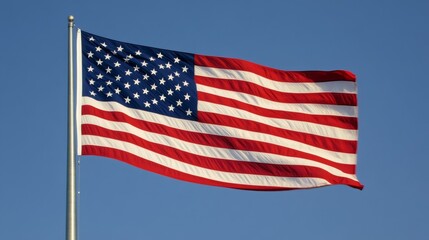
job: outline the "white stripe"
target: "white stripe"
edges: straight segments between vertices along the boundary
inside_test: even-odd
[[[197,84],[197,88],[198,92],[203,92],[207,93],[212,94],[226,98],[233,99],[238,101],[267,109],[294,112],[307,114],[322,115],[340,116],[353,117],[357,117],[357,107],[355,106],[334,105],[324,104],[308,104],[286,103],[282,103],[276,102],[252,95],[243,93],[215,88],[199,84]]]
[[[317,162],[301,158],[290,157],[273,154],[250,151],[245,151],[221,148],[192,143],[169,136],[146,131],[135,127],[127,123],[106,120],[92,115],[84,115],[82,118],[82,124],[93,124],[114,131],[126,132],[153,143],[164,145],[196,155],[212,158],[222,159],[234,161],[242,161],[274,164],[291,165],[310,166],[323,169],[336,176],[347,178],[357,181],[355,175],[347,174],[333,167]],[[86,138],[85,134],[82,138]]]
[[[82,46],[81,35],[81,30],[77,28],[77,34],[76,45],[77,43],[76,52],[76,58],[77,62],[76,66],[76,72],[77,76],[76,77],[77,81],[76,86],[76,118],[77,144],[77,155],[81,155],[81,127],[80,129],[81,123],[81,108],[82,86],[82,50],[81,44]]]
[[[302,83],[284,82],[274,81],[277,79],[269,79],[248,71],[239,70],[235,70],[216,68],[209,67],[195,66],[195,75],[198,76],[225,79],[246,81],[247,82],[253,83],[266,88],[287,93],[333,93],[356,93],[356,83],[348,81],[332,81],[326,82],[306,83]]]
[[[143,158],[169,168],[188,174],[195,176],[222,182],[247,185],[282,187],[293,188],[306,188],[330,185],[330,183],[323,179],[317,178],[303,178],[283,177],[267,176],[248,174],[231,173],[208,169],[181,162],[171,158],[161,155],[149,150],[142,148],[130,143],[96,136],[85,136],[82,140],[83,145],[92,145],[125,151],[137,156],[144,156]]]
[[[231,107],[203,101],[200,100],[198,103],[198,110],[200,111],[220,114],[242,119],[245,120],[250,120],[266,124],[270,126],[293,131],[327,137],[345,140],[350,140],[354,141],[357,140],[357,130],[352,130],[346,129],[307,122],[265,117],[239,109]]]
[[[284,146],[324,158],[333,162],[348,164],[356,164],[356,155],[352,154],[336,152],[314,147],[309,145],[271,135],[267,134],[259,133],[229,127],[200,123],[198,122],[167,117],[162,115],[141,110],[137,110],[125,107],[118,103],[114,102],[100,102],[89,97],[82,97],[83,104],[88,104],[105,111],[120,111],[131,117],[138,119],[143,119],[149,122],[162,124],[177,129],[185,129],[192,132],[212,134],[216,135],[229,137],[233,136],[233,137],[258,141],[274,144],[280,146]]]

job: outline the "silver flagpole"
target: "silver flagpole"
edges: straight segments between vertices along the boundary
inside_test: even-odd
[[[76,214],[77,216],[76,205],[76,164],[75,157],[74,134],[74,114],[73,110],[74,100],[74,94],[73,87],[74,89],[73,72],[73,33],[74,17],[69,15],[68,20],[68,26],[69,34],[68,45],[69,43],[68,52],[69,57],[68,62],[69,69],[68,70],[68,150],[67,173],[67,200],[66,233],[66,240],[76,240],[77,230],[77,221]]]

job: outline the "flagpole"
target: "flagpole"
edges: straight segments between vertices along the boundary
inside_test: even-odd
[[[67,180],[67,196],[66,231],[66,240],[76,240],[77,231],[76,204],[76,164],[75,157],[74,134],[74,111],[73,113],[74,97],[73,99],[74,94],[73,87],[74,89],[73,72],[73,35],[74,17],[70,15],[68,18],[68,28],[69,32],[68,47],[68,133],[68,139]]]

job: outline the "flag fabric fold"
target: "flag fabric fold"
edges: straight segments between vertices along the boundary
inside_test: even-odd
[[[283,190],[313,188],[330,185],[342,184],[360,189],[364,188],[356,177],[356,156],[358,140],[357,89],[355,74],[344,70],[328,71],[285,71],[271,68],[240,59],[206,56],[121,42],[78,30],[78,97],[77,101],[78,155],[95,155],[116,159],[143,169],[180,180],[209,185],[250,190]]]

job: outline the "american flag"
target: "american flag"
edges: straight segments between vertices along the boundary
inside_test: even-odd
[[[143,169],[173,178],[202,184],[249,190],[283,190],[309,188],[338,184],[344,184],[359,189],[363,188],[356,176],[357,126],[357,89],[355,76],[347,71],[282,71],[238,59],[207,56],[138,45],[114,40],[78,30],[78,107],[77,111],[78,133],[78,154],[102,156],[119,160]]]

